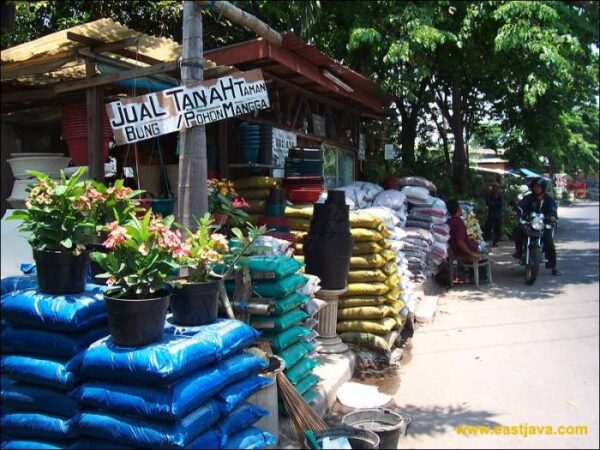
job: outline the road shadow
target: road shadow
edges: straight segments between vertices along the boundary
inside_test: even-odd
[[[453,431],[456,426],[465,425],[473,425],[494,427],[501,424],[493,419],[496,413],[484,410],[475,410],[463,405],[457,405],[422,407],[408,404],[399,407],[398,410],[411,416],[412,420],[409,430],[409,435],[415,436],[424,435],[432,436],[437,434],[441,434]]]

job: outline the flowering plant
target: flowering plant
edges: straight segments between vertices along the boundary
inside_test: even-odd
[[[104,225],[114,222],[119,218],[126,220],[132,212],[141,211],[139,203],[134,199],[145,191],[139,190],[132,190],[131,188],[124,186],[124,180],[116,180],[113,186],[108,187],[102,183],[96,182],[94,186],[98,192],[100,192],[104,199],[98,206],[94,217],[96,222],[96,228],[99,233]]]
[[[129,219],[121,226],[119,218],[104,228],[108,235],[102,246],[112,251],[110,253],[92,252],[90,258],[104,269],[105,273],[98,275],[99,278],[107,278],[107,285],[114,287],[110,294],[125,298],[148,298],[161,289],[170,282],[179,267],[178,258],[189,254],[189,248],[183,240],[180,231],[171,229],[174,219],[173,215],[163,218],[154,215],[149,210],[141,220],[131,213]]]
[[[101,192],[89,181],[82,181],[81,177],[85,174],[86,168],[80,168],[70,178],[66,178],[61,170],[61,180],[54,180],[47,175],[36,171],[26,171],[38,179],[36,185],[27,187],[26,211],[16,211],[8,218],[12,220],[22,220],[19,230],[31,233],[28,239],[34,250],[72,251],[76,255],[81,253],[89,239],[95,230],[95,215],[99,207],[106,199],[105,195]]]
[[[226,237],[222,234],[213,232],[217,227],[212,224],[213,222],[208,213],[197,221],[198,228],[195,232],[186,229],[188,237],[184,240],[187,252],[178,259],[182,267],[189,267],[189,272],[188,281],[198,283],[211,281],[214,276],[213,270],[216,265],[222,263],[224,256],[229,250],[229,245]]]
[[[222,214],[233,219],[236,224],[241,224],[248,218],[248,214],[243,209],[249,207],[248,203],[237,193],[232,182],[226,179],[210,179],[208,188],[209,200],[209,211],[214,214]]]

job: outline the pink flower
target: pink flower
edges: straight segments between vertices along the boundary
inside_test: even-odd
[[[240,197],[233,200],[232,205],[235,208],[248,208],[251,206],[242,198]]]
[[[124,242],[130,236],[128,236],[124,227],[119,226],[117,222],[114,222],[110,224],[109,223],[108,227],[110,231],[107,239],[103,242],[103,246],[110,249]],[[113,224],[117,224],[116,226]]]
[[[175,258],[182,257],[186,257],[190,256],[190,247],[187,243],[182,243],[181,245],[173,250],[172,255]]]
[[[131,188],[125,187],[118,188],[112,187],[108,188],[107,192],[109,196],[114,194],[117,198],[117,199],[122,200],[126,198],[127,196],[131,194],[132,190]]]

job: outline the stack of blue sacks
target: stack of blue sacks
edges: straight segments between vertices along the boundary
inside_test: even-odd
[[[1,355],[1,372],[3,379],[1,392],[2,414],[1,420],[2,448],[69,448],[78,437],[78,404],[70,395],[80,382],[80,364],[83,351],[92,343],[108,334],[106,310],[101,286],[88,285],[85,291],[79,294],[60,296],[42,294],[35,288],[20,290],[37,284],[31,277],[15,277],[8,283],[2,282],[1,312],[2,316]]]
[[[126,447],[170,449],[175,448],[263,448],[276,442],[273,436],[252,426],[269,412],[244,400],[269,382],[257,375],[267,364],[265,360],[247,351],[259,334],[251,327],[237,320],[220,319],[207,326],[182,328],[167,324],[163,339],[158,343],[139,348],[126,348],[115,346],[109,337],[96,342],[84,353],[81,363],[81,371],[86,380],[72,395],[80,402],[79,432],[90,438],[79,442],[78,448],[122,448]]]

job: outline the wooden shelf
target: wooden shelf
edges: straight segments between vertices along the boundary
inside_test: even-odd
[[[266,164],[252,163],[235,163],[233,164],[229,164],[228,167],[236,169],[237,168],[254,168],[273,169],[283,169],[282,167],[278,167],[273,165]]]

